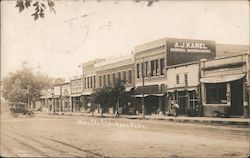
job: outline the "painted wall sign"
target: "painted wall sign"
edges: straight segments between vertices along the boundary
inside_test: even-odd
[[[170,54],[171,52],[188,53],[215,53],[215,42],[213,41],[202,40],[198,40],[180,39],[168,39],[167,42],[167,50]]]

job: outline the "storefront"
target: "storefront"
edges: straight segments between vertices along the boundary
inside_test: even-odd
[[[81,101],[81,94],[73,94],[71,95],[72,101],[73,111],[76,112],[80,112],[83,105],[83,103]]]
[[[142,113],[142,97],[144,97],[145,112],[147,114],[153,114],[164,113],[166,108],[166,104],[165,97],[166,99],[165,88],[165,84],[164,84],[160,86],[158,85],[152,85],[144,86],[144,88],[143,88],[140,86],[136,88],[135,93],[135,100],[136,98],[135,105],[136,105],[135,109],[140,113]],[[144,90],[144,96],[142,94]]]
[[[232,117],[240,117],[245,116],[245,117],[249,116],[249,103],[247,90],[248,70],[249,69],[248,64],[248,55],[238,55],[238,56],[219,58],[214,60],[206,61],[202,61],[201,66],[201,80],[200,78],[202,95],[203,113],[204,116],[211,116]]]
[[[179,107],[179,114],[182,115],[194,116],[198,116],[200,115],[199,98],[198,88],[197,87],[195,88],[180,88],[173,90],[169,90],[168,93],[168,104],[167,108],[168,113],[172,113],[173,107],[171,107],[171,103],[174,102],[178,103]]]
[[[200,108],[199,103],[200,99],[199,82],[199,62],[190,62],[188,63],[174,65],[166,67],[167,71],[168,94],[168,101],[167,112],[169,115],[173,114],[174,110],[173,109],[173,104],[174,102],[178,104],[180,108],[179,109],[179,114],[181,115],[196,116],[200,116]]]

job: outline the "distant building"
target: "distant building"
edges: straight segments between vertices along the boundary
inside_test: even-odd
[[[69,111],[73,112],[72,102],[71,95],[70,83],[68,82],[61,84],[61,92],[62,98],[61,96],[62,100],[61,99],[62,103],[60,108],[62,108],[58,111],[65,112],[69,112]]]
[[[249,52],[249,45],[243,45],[227,44],[216,44],[216,57],[232,56],[235,55],[245,54]]]
[[[77,77],[79,78],[75,78],[70,81],[70,87],[72,103],[73,110],[74,112],[78,112],[82,111],[83,105],[83,95],[82,97],[83,89],[83,78],[79,77],[81,78]]]
[[[86,62],[82,64],[83,80],[83,90],[82,94],[83,98],[82,98],[84,109],[88,109],[89,107],[87,106],[91,104],[91,96],[95,89],[96,89],[97,85],[97,80],[96,71],[94,66],[98,63],[103,62],[106,60],[101,58],[99,59],[95,59],[88,62]]]
[[[110,87],[112,87],[119,82],[120,82],[124,85],[126,89],[124,90],[129,91],[133,88],[134,88],[135,80],[134,71],[135,73],[134,63],[134,59],[133,55],[127,55],[129,56],[124,56],[117,58],[110,59],[100,63],[95,64],[95,67],[97,79],[97,88]],[[119,110],[124,111],[128,110],[128,105],[120,105]],[[132,104],[128,104],[131,105],[132,107]]]

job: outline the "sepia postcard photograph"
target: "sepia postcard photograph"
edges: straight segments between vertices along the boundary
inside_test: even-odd
[[[139,0],[0,0],[1,30],[0,79],[0,157],[32,157],[73,158],[77,157],[100,158],[245,158],[250,157],[250,39],[250,2],[246,0],[232,0],[228,1],[220,0]]]

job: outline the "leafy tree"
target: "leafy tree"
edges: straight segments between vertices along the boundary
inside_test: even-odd
[[[94,93],[93,92],[92,100],[94,104],[98,104],[101,106],[102,110],[102,117],[104,109],[106,109],[110,107],[112,107],[117,110],[118,110],[118,105],[127,104],[128,102],[132,102],[132,94],[131,92],[127,92],[125,91],[125,87],[122,81],[117,81],[114,87],[105,87],[97,89],[96,89]]]
[[[7,77],[3,78],[2,85],[3,83],[3,93],[2,93],[4,98],[9,101],[19,102],[23,102],[30,103],[28,102],[35,99],[40,96],[40,91],[47,88],[51,87],[52,83],[53,83],[53,79],[48,77],[47,75],[44,75],[40,73],[34,73],[32,68],[30,68],[24,67],[23,69],[19,70],[18,70],[14,73],[11,72]]]
[[[32,7],[33,7],[34,11],[34,13],[30,16],[34,16],[34,20],[37,20],[40,16],[40,18],[44,18],[44,12],[48,6],[51,12],[52,10],[55,14],[56,13],[54,7],[54,1],[52,0],[16,0],[16,7],[19,9],[19,13],[21,13],[25,8],[28,9]]]
[[[19,14],[20,13],[25,9],[28,9],[33,7],[34,11],[34,13],[30,16],[34,16],[34,20],[37,20],[40,16],[40,18],[44,18],[45,15],[44,12],[46,9],[47,8],[48,8],[55,13],[56,13],[55,9],[54,8],[55,4],[55,0],[16,0],[16,6],[19,10]],[[144,2],[146,1],[148,7],[152,6],[154,2],[157,2],[161,0],[132,0],[133,1],[137,3],[140,2]],[[103,0],[97,0],[97,2],[101,2]],[[83,0],[84,3],[87,0]],[[119,1],[115,1],[116,3]]]

